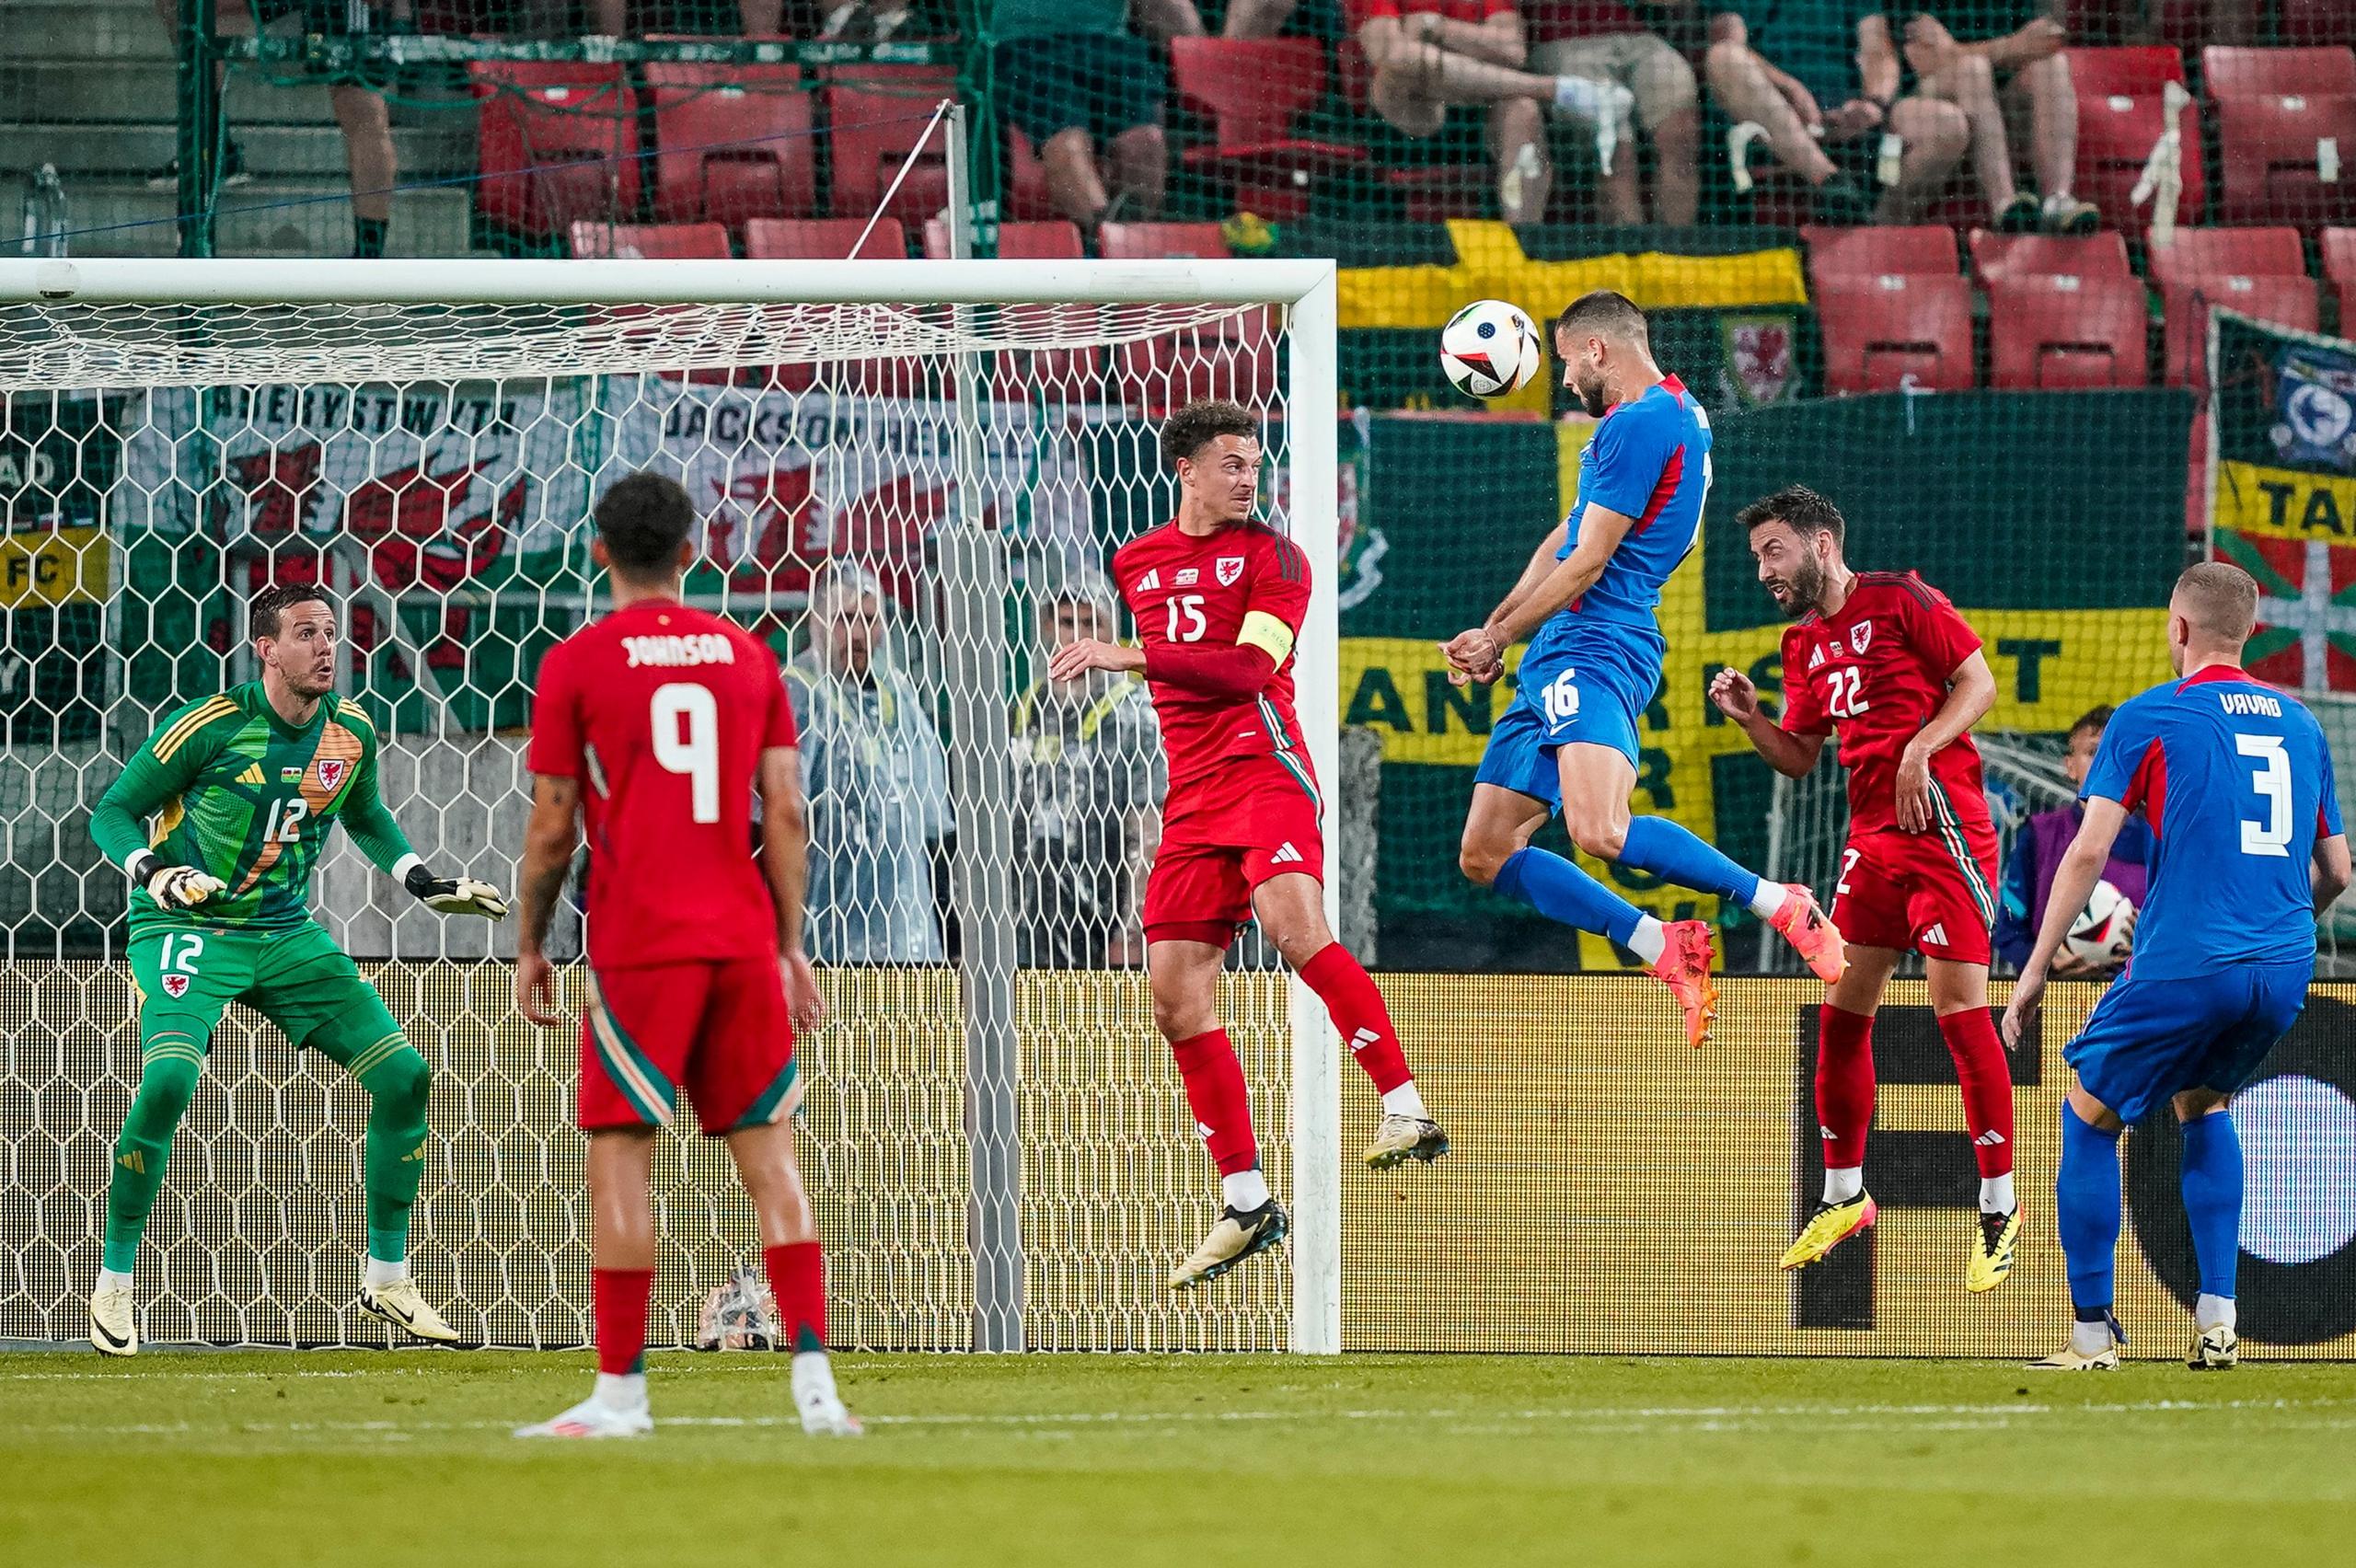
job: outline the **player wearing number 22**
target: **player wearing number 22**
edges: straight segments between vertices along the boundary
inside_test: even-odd
[[[604,1438],[652,1430],[642,1356],[656,1252],[650,1170],[656,1131],[672,1124],[684,1087],[706,1135],[724,1139],[753,1205],[770,1286],[793,1355],[790,1385],[805,1433],[857,1435],[837,1392],[825,1344],[823,1258],[798,1166],[790,1115],[802,1098],[793,1030],[818,1022],[824,1007],[803,942],[808,847],[793,716],[774,654],[737,625],[681,602],[681,575],[693,558],[697,514],[679,484],[645,472],[618,480],[596,502],[593,560],[607,573],[614,608],[548,651],[538,670],[529,759],[535,791],[519,886],[521,925],[515,981],[517,1007],[535,1024],[560,1027],[544,940],[584,821],[590,853],[586,889],[588,999],[580,1029],[579,1121],[589,1136],[593,1302],[599,1374],[591,1397],[549,1421],[517,1430],[518,1437]],[[747,846],[746,809],[760,799],[759,858]]]
[[[1795,485],[1738,513],[1768,591],[1795,622],[1782,640],[1782,722],[1763,711],[1750,680],[1734,669],[1715,677],[1710,694],[1776,770],[1796,778],[1813,770],[1828,733],[1837,733],[1852,811],[1832,912],[1849,944],[1850,969],[1829,990],[1821,1009],[1815,1093],[1825,1169],[1822,1197],[1781,1262],[1786,1270],[1811,1264],[1874,1222],[1877,1207],[1864,1187],[1862,1163],[1877,1091],[1871,1042],[1873,1018],[1903,951],[1922,952],[1939,1031],[1954,1060],[1980,1175],[1980,1220],[1964,1274],[1967,1290],[1984,1293],[2008,1278],[2022,1222],[2013,1189],[2014,1118],[2009,1066],[1988,1009],[1987,986],[1998,877],[1997,845],[1969,729],[1992,705],[1995,686],[1978,637],[1946,598],[1912,573],[1852,571],[1844,560],[1845,520],[1826,498]]]
[[[2127,974],[2107,990],[2064,1057],[2077,1073],[2062,1109],[2055,1206],[2074,1315],[2071,1344],[2035,1366],[2040,1370],[2112,1370],[2124,1340],[2113,1311],[2113,1263],[2121,1228],[2119,1135],[2166,1101],[2182,1131],[2181,1188],[2200,1277],[2188,1365],[2197,1370],[2230,1368],[2237,1361],[2235,1292],[2244,1183],[2242,1155],[2228,1102],[2301,1014],[2316,961],[2316,917],[2350,885],[2350,865],[2329,750],[2316,720],[2295,700],[2248,677],[2240,663],[2258,607],[2257,583],[2235,565],[2212,560],[2181,574],[2167,608],[2171,663],[2181,677],[2132,698],[2114,712],[2080,794],[2085,816],[2058,870],[2044,923],[2006,1009],[2005,1036],[2017,1044],[2037,1011],[2053,959],[2091,893],[2129,813],[2142,812],[2152,836],[2147,892]]]
[[[92,1297],[91,1343],[105,1354],[132,1355],[139,1344],[133,1274],[137,1251],[213,1033],[230,1000],[246,1001],[299,1047],[318,1051],[352,1074],[370,1093],[364,1160],[368,1251],[359,1308],[421,1338],[446,1343],[457,1337],[410,1277],[406,1256],[410,1216],[426,1160],[429,1068],[377,995],[308,909],[309,878],[336,820],[371,861],[438,913],[503,917],[506,902],[491,886],[469,878],[438,878],[424,868],[377,792],[378,732],[360,707],[336,695],[337,617],[326,595],[312,584],[267,588],[248,608],[260,679],[182,708],[150,736],[93,812],[92,837],[132,878],[129,956],[140,1009],[142,1078],[114,1152],[100,1271]]]
[[[1822,978],[1836,979],[1843,965],[1841,931],[1819,911],[1808,890],[1765,882],[1666,815],[1631,815],[1640,717],[1660,689],[1667,644],[1656,617],[1665,584],[1698,541],[1710,478],[1711,427],[1699,401],[1653,361],[1645,315],[1623,294],[1599,290],[1575,299],[1553,325],[1565,385],[1599,421],[1581,455],[1576,502],[1537,548],[1517,584],[1484,622],[1442,645],[1453,679],[1488,684],[1504,677],[1506,649],[1529,636],[1515,698],[1491,733],[1478,770],[1459,859],[1465,875],[1571,927],[1607,937],[1648,964],[1679,1002],[1691,1044],[1704,1041],[1716,1009],[1711,927],[1701,919],[1665,923],[1643,912],[1571,860],[1530,842],[1557,808],[1573,842],[1587,854],[1747,906],[1787,939]]]
[[[1189,1104],[1221,1178],[1225,1210],[1199,1247],[1172,1272],[1173,1289],[1205,1283],[1283,1239],[1288,1220],[1262,1175],[1242,1071],[1218,1014],[1218,984],[1225,952],[1242,924],[1256,916],[1272,943],[1318,997],[1381,1097],[1384,1115],[1364,1161],[1376,1170],[1444,1155],[1449,1141],[1422,1102],[1382,997],[1357,961],[1334,939],[1323,914],[1322,800],[1294,709],[1293,650],[1312,591],[1307,562],[1296,544],[1254,518],[1263,458],[1257,417],[1234,402],[1201,399],[1174,412],[1161,431],[1162,454],[1178,474],[1179,516],[1125,545],[1113,559],[1117,584],[1138,627],[1142,649],[1085,639],[1064,645],[1050,660],[1051,678],[1070,681],[1091,668],[1143,672],[1155,704],[1169,763],[1161,836],[1145,894],[1142,919],[1157,1023],[1176,1055]]]

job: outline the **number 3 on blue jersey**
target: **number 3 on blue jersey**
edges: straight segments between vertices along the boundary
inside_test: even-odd
[[[2240,847],[2244,855],[2287,859],[2292,836],[2291,769],[2282,737],[2279,735],[2236,732],[2236,749],[2240,755],[2258,761],[2253,782],[2255,790],[2266,806],[2263,822],[2244,816],[2240,824]]]

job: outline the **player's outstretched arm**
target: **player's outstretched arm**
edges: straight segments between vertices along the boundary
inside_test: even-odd
[[[1778,772],[1795,778],[1806,777],[1816,766],[1826,738],[1823,734],[1786,732],[1762,706],[1755,685],[1745,673],[1729,667],[1718,671],[1709,689],[1709,697],[1716,707],[1738,723],[1761,756]]]
[[[515,998],[519,1009],[530,1021],[548,1028],[563,1022],[555,1009],[552,969],[543,951],[556,904],[578,841],[579,786],[574,778],[535,774],[533,809],[527,824],[518,889],[521,910],[515,975]]]
[[[776,912],[778,948],[791,1019],[796,1029],[809,1030],[823,1021],[826,1009],[803,944],[807,873],[806,809],[799,777],[798,754],[794,746],[765,746],[759,762],[759,785],[762,805],[761,861]]]
[[[165,802],[183,793],[214,752],[202,729],[189,732],[188,724],[204,725],[202,703],[184,709],[163,725],[139,748],[94,808],[90,832],[97,846],[161,907],[177,911],[192,908],[225,889],[226,883],[201,867],[168,863],[149,847],[144,824]]]
[[[2085,908],[2128,814],[2124,804],[2103,796],[2087,797],[2080,829],[2062,859],[2050,894],[2046,916],[2033,949],[2015,984],[2003,1020],[2003,1034],[2008,1048],[2016,1048],[2037,1013],[2055,954],[2059,951],[2079,913]]]
[[[407,891],[438,914],[472,914],[493,919],[502,918],[509,909],[504,895],[489,883],[463,874],[446,879],[430,871],[381,798],[375,748],[373,740],[366,745],[338,816],[354,843],[376,868],[402,882]]]

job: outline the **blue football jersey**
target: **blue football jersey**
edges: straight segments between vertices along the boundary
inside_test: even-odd
[[[2080,798],[2102,797],[2143,813],[2153,833],[2148,893],[2135,931],[2131,972],[2136,978],[2188,978],[2214,974],[2236,964],[2312,963],[2316,945],[2310,873],[2315,841],[2343,831],[2331,757],[2318,722],[2299,702],[2229,666],[2210,666],[2189,677],[2149,689],[2117,709],[2104,733]]]
[[[1558,560],[1575,549],[1586,508],[1597,503],[1634,520],[1593,587],[1560,615],[1574,621],[1631,623],[1652,628],[1665,582],[1698,541],[1710,478],[1711,431],[1705,410],[1676,377],[1669,376],[1632,401],[1616,406],[1600,421],[1580,456],[1578,491]]]

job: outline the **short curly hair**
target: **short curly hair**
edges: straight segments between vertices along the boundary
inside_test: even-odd
[[[696,527],[693,503],[682,486],[673,478],[651,470],[633,473],[611,485],[597,501],[593,511],[596,527],[613,566],[630,575],[644,576],[668,571],[678,558],[679,549]]]
[[[1207,444],[1222,435],[1260,438],[1260,419],[1249,409],[1233,400],[1219,398],[1199,398],[1185,405],[1168,417],[1161,429],[1160,443],[1164,461],[1173,467],[1179,461],[1194,459]]]

